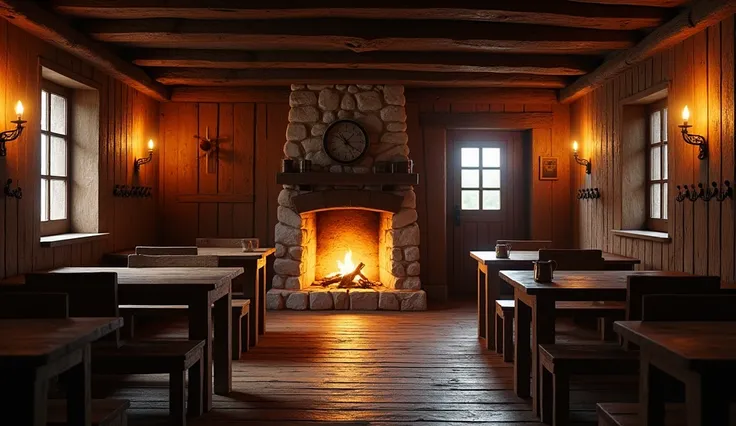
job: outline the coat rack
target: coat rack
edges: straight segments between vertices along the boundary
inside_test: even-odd
[[[687,200],[694,202],[701,198],[704,202],[708,202],[713,199],[722,202],[729,198],[733,198],[733,189],[729,180],[723,182],[723,186],[719,186],[717,182],[713,181],[711,184],[711,188],[705,188],[702,183],[698,183],[697,187],[693,184],[689,185],[685,184],[681,186],[679,185],[676,186],[678,192],[675,199],[678,203]]]
[[[598,188],[585,188],[583,189],[579,189],[577,193],[577,197],[576,198],[580,200],[583,199],[599,199],[601,196],[600,192]]]
[[[15,198],[19,200],[22,199],[23,194],[22,193],[22,188],[16,186],[16,188],[15,189],[11,189],[11,184],[12,186],[13,180],[11,179],[7,179],[6,183],[4,186],[4,193],[7,197],[11,198]]]

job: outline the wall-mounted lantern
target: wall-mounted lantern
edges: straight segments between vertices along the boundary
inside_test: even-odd
[[[27,122],[21,119],[24,111],[24,108],[20,99],[15,106],[15,112],[17,116],[17,120],[10,122],[16,125],[15,129],[8,130],[0,133],[0,157],[5,157],[7,154],[6,146],[6,142],[12,141],[18,138],[22,133],[24,128],[23,125]]]
[[[573,156],[576,162],[581,165],[585,166],[585,170],[586,174],[591,174],[591,168],[592,170],[591,161],[589,160],[580,158],[578,154],[578,142],[574,140],[573,145]]]
[[[154,143],[152,139],[150,139],[148,143],[148,150],[149,154],[147,158],[145,158],[135,159],[134,165],[134,169],[136,172],[139,171],[141,166],[148,163],[152,161],[152,155],[154,147]]]
[[[694,145],[699,147],[699,151],[698,158],[702,160],[707,157],[707,142],[704,136],[689,133],[689,128],[693,127],[687,124],[690,116],[689,110],[687,106],[685,106],[682,113],[683,124],[678,126],[681,130],[684,141],[689,144]]]

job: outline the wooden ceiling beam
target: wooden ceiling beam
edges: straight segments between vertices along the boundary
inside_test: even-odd
[[[172,88],[171,102],[237,102],[260,103],[282,103],[288,101],[290,90],[290,86],[272,87],[222,87],[200,86],[183,86]]]
[[[376,69],[410,71],[453,72],[482,72],[536,74],[543,75],[582,75],[593,70],[601,61],[598,57],[586,56],[489,54],[485,53],[447,52],[440,53],[428,52],[369,52],[279,51],[196,50],[184,49],[136,49],[130,51],[128,56],[136,65],[147,67],[222,68],[229,69],[267,69],[290,68],[327,69]]]
[[[545,52],[583,54],[592,51],[602,52],[632,47],[639,38],[636,32],[555,27],[550,26],[479,22],[445,21],[427,21],[318,19],[233,21],[225,20],[134,19],[130,20],[93,20],[81,22],[80,27],[98,40],[138,47],[277,50],[349,50],[357,52],[385,50],[392,51],[408,51],[477,50],[507,52],[511,50],[520,53],[528,52],[541,53]]]
[[[671,8],[683,6],[690,2],[690,0],[571,0],[569,1],[585,4],[614,5],[653,7],[666,8]]]
[[[646,7],[631,8],[612,5],[582,4],[545,0],[505,0],[489,2],[485,0],[456,0],[450,4],[439,0],[422,1],[416,6],[389,0],[355,1],[347,3],[341,0],[298,1],[284,0],[272,0],[265,4],[238,0],[213,0],[205,2],[201,0],[119,0],[115,1],[95,0],[52,0],[51,4],[58,12],[78,18],[123,19],[157,18],[238,19],[286,19],[303,18],[406,19],[442,19],[532,24],[599,29],[630,30],[655,27],[669,19],[669,12],[660,8]]]
[[[37,2],[21,0],[1,0],[0,5],[0,11],[3,17],[16,26],[98,67],[109,74],[139,91],[159,101],[167,100],[169,96],[167,88],[151,79],[142,69],[118,57],[100,43],[92,40],[66,23],[57,16],[38,6]]]
[[[568,82],[564,77],[539,75],[478,73],[459,73],[445,72],[441,73],[375,70],[294,70],[287,69],[269,70],[236,70],[173,68],[157,68],[150,71],[153,77],[161,83],[168,85],[199,86],[274,86],[294,84],[333,84],[337,82],[345,84],[403,84],[409,86],[488,87],[562,88]]]
[[[432,103],[436,102],[453,103],[464,103],[489,104],[493,103],[504,104],[557,104],[557,91],[552,89],[498,88],[453,88],[449,89],[437,88],[409,88],[405,92],[407,102],[422,103]]]
[[[593,72],[577,79],[573,84],[560,91],[560,102],[569,103],[589,93],[601,85],[608,79],[616,75],[630,66],[662,50],[670,47],[736,13],[736,0],[700,0],[679,14],[672,20],[652,32],[634,47],[614,54]]]

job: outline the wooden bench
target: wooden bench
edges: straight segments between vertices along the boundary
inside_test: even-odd
[[[598,426],[641,426],[639,415],[641,406],[637,403],[597,403],[596,408],[599,422]],[[665,424],[668,426],[685,426],[687,418],[684,405],[682,404],[667,404],[665,412]]]
[[[130,406],[129,400],[107,399],[93,399],[91,402],[91,426],[127,426],[127,410]],[[67,421],[66,400],[58,400],[52,399],[48,401],[47,426],[63,426],[67,425]]]
[[[5,292],[0,294],[0,319],[65,318],[69,317],[68,297],[66,293]]]
[[[249,325],[250,299],[232,299],[231,303],[232,357],[233,360],[239,360],[241,356],[242,352],[248,352],[250,348],[249,343]],[[188,309],[188,305],[120,305],[119,307],[122,315],[129,324],[126,327],[129,332],[129,338],[134,338],[135,322],[135,315],[143,315],[160,316],[168,314],[186,313]]]
[[[573,316],[577,317],[588,316],[595,318],[618,319],[623,319],[626,307],[624,302],[588,302],[584,301],[580,302],[561,302],[556,302],[556,313],[561,316]],[[496,300],[496,317],[495,343],[497,353],[502,353],[504,362],[512,362],[514,357],[513,338],[513,325],[515,306],[515,300]]]

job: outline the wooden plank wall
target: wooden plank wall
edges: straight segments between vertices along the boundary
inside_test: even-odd
[[[0,179],[3,184],[8,177],[17,181],[23,189],[22,201],[0,196],[0,254],[0,278],[27,272],[61,266],[95,264],[101,259],[102,254],[131,247],[136,244],[153,243],[156,239],[156,199],[112,198],[114,184],[152,186],[156,194],[157,179],[157,157],[137,175],[133,174],[133,158],[147,155],[146,144],[149,138],[156,138],[158,133],[158,103],[117,81],[82,61],[37,39],[5,21],[0,19],[0,118],[4,130],[11,127],[9,121],[15,119],[14,107],[17,100],[21,99],[25,107],[24,119],[28,120],[27,128],[19,139],[8,144],[8,156],[0,159]],[[109,239],[52,248],[42,248],[39,241],[40,193],[40,175],[39,129],[36,123],[40,123],[40,77],[39,58],[100,85],[100,232],[111,232]]]
[[[166,103],[161,106],[161,135],[163,160],[160,165],[162,198],[160,211],[164,243],[169,244],[194,244],[197,237],[258,237],[265,246],[273,246],[276,220],[277,197],[282,187],[275,182],[276,174],[280,169],[289,110],[288,97],[281,103]],[[195,135],[205,136],[207,126],[211,138],[219,138],[215,167],[208,173],[206,159]]]
[[[661,269],[722,276],[724,281],[734,282],[735,231],[734,226],[734,200],[718,201],[675,202],[676,185],[734,181],[734,21],[733,16],[667,50],[633,66],[571,106],[571,135],[580,141],[583,156],[593,158],[593,176],[585,176],[581,168],[574,168],[573,187],[599,187],[602,195],[600,200],[576,202],[576,239],[581,247],[594,247],[642,259],[642,269]],[[621,100],[668,80],[670,85],[668,122],[670,187],[668,232],[672,242],[664,243],[613,236],[609,231],[621,227],[621,203],[626,201],[627,189],[621,187],[620,173],[621,169]],[[708,137],[709,151],[707,160],[697,160],[697,148],[684,143],[677,127],[681,120],[681,111],[686,104],[690,107],[692,132]]]

